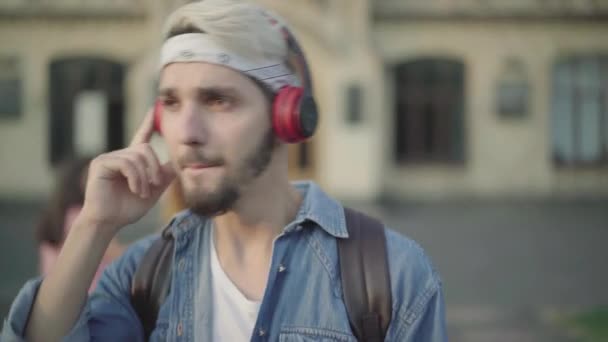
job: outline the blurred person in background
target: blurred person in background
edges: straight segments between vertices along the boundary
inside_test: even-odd
[[[43,212],[36,230],[36,237],[39,247],[39,270],[42,275],[47,275],[55,264],[65,239],[72,225],[82,208],[89,164],[92,158],[88,157],[80,157],[65,161],[59,166],[54,190]],[[112,261],[121,255],[125,248],[117,239],[113,239],[109,245],[89,289],[91,293],[104,268]]]
[[[308,71],[301,52],[281,19],[246,1],[204,0],[180,7],[168,18],[161,55],[159,97],[163,107],[160,125],[171,161],[161,163],[149,143],[155,129],[154,113],[149,111],[128,147],[100,155],[91,162],[83,207],[73,223],[55,267],[44,279],[29,280],[16,297],[1,335],[9,340],[119,341],[165,340],[206,341],[248,341],[355,340],[342,294],[337,245],[337,240],[348,238],[344,208],[312,181],[291,183],[288,178],[288,143],[305,140],[314,132],[316,117]],[[389,229],[384,229],[392,302],[387,306],[393,317],[387,324],[386,341],[447,341],[441,280],[423,251],[415,242]],[[133,244],[119,260],[107,267],[91,297],[86,292],[109,245],[119,230],[145,215],[177,176],[188,209],[175,216],[160,237],[158,233]],[[147,250],[166,235],[176,242],[172,254],[170,292],[161,304],[149,337],[131,299],[132,279]]]

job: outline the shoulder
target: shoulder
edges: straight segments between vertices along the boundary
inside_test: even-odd
[[[397,318],[405,323],[414,321],[423,314],[429,301],[441,290],[441,280],[430,259],[426,254],[422,247],[415,241],[389,228],[385,228],[385,232],[387,244],[387,254],[391,280],[391,287],[393,298],[393,313],[397,315],[393,319]]]
[[[389,265],[390,269],[405,277],[405,272],[411,272],[410,276],[422,277],[431,281],[440,281],[430,259],[422,247],[414,240],[386,226],[385,231],[387,246],[387,253],[389,261]]]

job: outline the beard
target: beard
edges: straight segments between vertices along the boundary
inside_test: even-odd
[[[241,163],[235,164],[235,168],[227,173],[219,182],[215,190],[203,194],[199,191],[193,189],[189,190],[185,188],[183,180],[181,183],[185,203],[193,213],[203,216],[210,217],[220,215],[232,209],[241,196],[241,191],[242,187],[250,183],[257,178],[267,169],[272,157],[272,154],[277,144],[271,127],[264,135],[260,142],[252,152],[243,158]],[[216,164],[225,165],[224,160],[220,158],[209,158],[202,154],[198,154],[194,156],[186,156],[187,161],[196,161],[207,164]]]

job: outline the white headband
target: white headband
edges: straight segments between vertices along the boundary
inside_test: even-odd
[[[262,82],[271,88],[275,92],[286,85],[299,86],[299,79],[283,60],[274,60],[254,61],[243,57],[221,46],[204,33],[189,33],[175,36],[168,39],[163,45],[161,51],[160,69],[164,68],[168,64],[176,62],[205,62],[225,66],[244,73]]]

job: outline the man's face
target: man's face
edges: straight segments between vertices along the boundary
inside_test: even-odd
[[[243,188],[264,172],[270,162],[275,142],[271,126],[269,101],[258,85],[246,76],[228,68],[208,63],[171,63],[162,70],[160,82],[160,99],[163,104],[162,125],[163,135],[169,148],[169,155],[180,179],[186,203],[193,211],[203,215],[211,215],[218,214],[230,209],[239,197]]]

